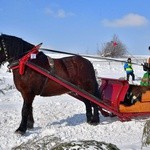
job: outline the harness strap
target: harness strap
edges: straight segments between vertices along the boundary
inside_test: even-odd
[[[51,57],[47,56],[48,62],[50,67],[50,71],[53,75],[55,73],[54,62],[54,61]]]
[[[50,74],[54,75],[55,71],[54,65],[54,61],[51,57],[47,56],[48,63],[50,68],[47,70],[51,73]],[[48,80],[50,79],[47,77],[46,78],[43,84],[43,85],[40,95],[41,96],[42,96],[46,85]]]
[[[47,76],[44,82],[43,86],[41,90],[40,95],[41,97],[43,94],[43,92],[45,88],[45,84],[46,85],[49,78]]]
[[[77,77],[76,71],[74,66],[75,62],[72,58],[67,58],[69,59],[63,59],[63,62],[67,70],[68,74],[71,79],[75,77],[76,75]]]
[[[28,61],[31,56],[31,54],[36,54],[40,51],[38,51],[40,47],[42,44],[41,42],[39,45],[35,46],[25,55],[19,60],[19,64],[16,66],[11,67],[10,69],[15,69],[19,68],[19,74],[22,75],[24,74],[25,66],[26,62]]]

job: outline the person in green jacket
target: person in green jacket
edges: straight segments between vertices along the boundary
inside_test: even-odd
[[[149,72],[145,72],[147,73],[144,73],[143,77],[140,83],[141,86],[150,86],[150,73]]]
[[[148,58],[147,63],[144,63],[143,68],[144,71],[146,71],[146,73],[144,73],[143,77],[140,83],[141,86],[150,86],[150,58]]]

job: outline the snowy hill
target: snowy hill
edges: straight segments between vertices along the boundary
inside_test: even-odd
[[[123,122],[119,121],[117,117],[112,118],[108,117],[107,118],[100,115],[100,124],[96,126],[92,126],[86,123],[85,108],[83,103],[70,96],[66,94],[60,96],[50,97],[36,97],[34,101],[33,105],[35,124],[34,129],[29,131],[23,136],[18,135],[14,133],[14,132],[19,125],[21,118],[21,110],[23,101],[21,95],[15,88],[12,77],[12,73],[7,72],[7,64],[6,64],[0,68],[0,150],[9,150],[13,148],[18,146],[23,143],[27,143],[32,140],[39,140],[44,137],[50,136],[55,138],[58,140],[53,141],[52,146],[60,142],[81,141],[92,140],[115,144],[120,150],[141,150],[141,144],[143,129],[145,123],[148,118],[138,118],[128,122]],[[91,60],[97,73],[97,76],[101,77],[116,78],[125,78],[125,73],[123,67],[123,63],[106,61],[99,61]],[[134,70],[136,78],[135,84],[139,84],[144,72],[141,66],[133,65]],[[148,146],[147,148],[143,148],[143,150],[149,150]],[[58,57],[58,55],[54,55],[50,57]],[[94,150],[94,146],[92,149]]]

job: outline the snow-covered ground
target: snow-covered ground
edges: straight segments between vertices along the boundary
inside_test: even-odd
[[[35,122],[34,129],[26,132],[27,133],[23,136],[18,135],[14,133],[20,123],[21,117],[21,110],[23,101],[21,95],[15,88],[12,77],[12,73],[7,72],[6,64],[0,68],[0,150],[9,150],[21,144],[29,141],[35,139],[40,139],[43,137],[51,135],[56,137],[65,142],[71,141],[90,140],[102,141],[115,144],[120,150],[141,150],[141,144],[143,129],[145,123],[148,118],[136,118],[131,121],[127,122],[123,122],[119,121],[117,117],[104,117],[100,114],[100,124],[96,126],[92,126],[86,123],[85,108],[83,103],[70,96],[66,94],[60,96],[50,97],[36,97],[33,104],[34,112],[33,111]],[[118,78],[124,78],[125,74],[122,63],[116,62],[99,61],[91,60],[96,70],[99,77]],[[139,84],[141,78],[144,72],[141,66],[133,65],[134,70],[136,77],[135,84]],[[144,148],[142,150],[148,150],[150,147]]]

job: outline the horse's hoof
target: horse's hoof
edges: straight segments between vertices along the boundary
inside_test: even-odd
[[[16,130],[15,133],[20,135],[24,135],[26,133],[24,131]]]
[[[99,125],[99,123],[92,123],[93,126],[95,126]]]
[[[34,122],[28,122],[27,125],[27,129],[31,130],[32,129],[34,128],[33,123]]]
[[[99,122],[91,121],[90,122],[86,122],[89,124],[95,126],[99,124]]]
[[[28,130],[31,130],[35,127],[27,127]]]
[[[27,128],[29,130],[33,129],[35,127],[32,125],[28,125]]]

